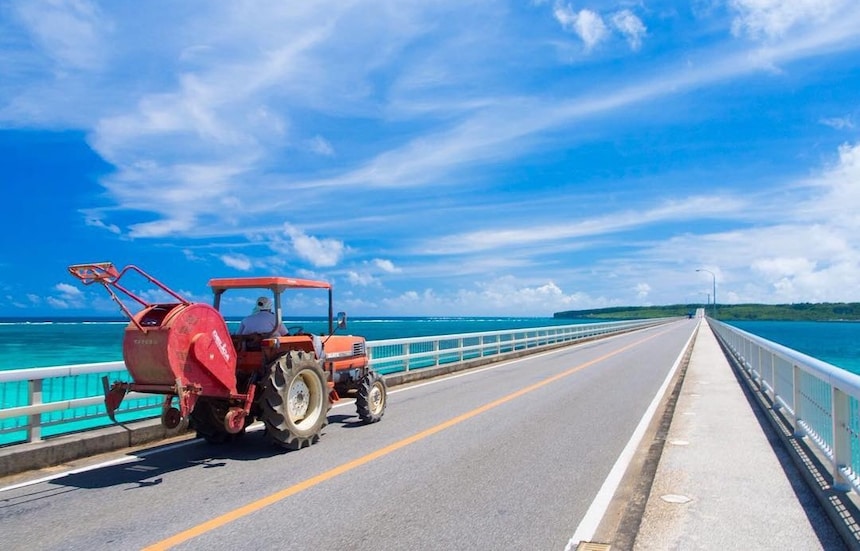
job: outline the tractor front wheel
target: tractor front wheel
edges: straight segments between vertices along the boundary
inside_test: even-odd
[[[372,370],[359,381],[358,392],[356,399],[356,406],[357,412],[361,420],[367,424],[378,422],[383,416],[387,403],[387,388],[383,378]]]
[[[263,388],[260,405],[268,439],[276,445],[293,450],[301,449],[317,442],[323,427],[327,424],[327,414],[331,406],[328,393],[326,376],[319,361],[313,355],[300,351],[291,351],[271,364],[268,376]]]

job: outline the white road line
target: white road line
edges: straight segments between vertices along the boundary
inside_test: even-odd
[[[12,490],[54,480],[68,476],[82,473],[106,467],[124,464],[142,460],[148,456],[173,450],[189,445],[196,442],[196,440],[189,440],[134,454],[127,455],[117,458],[99,463],[78,468],[63,472],[50,475],[36,479],[7,486],[0,488],[0,492]]]
[[[655,413],[658,406],[682,360],[685,352],[695,335],[693,330],[688,340],[636,428],[626,446],[622,451],[579,525],[576,529],[565,548],[565,551],[570,551],[583,541],[590,541],[593,537],[644,435]]]

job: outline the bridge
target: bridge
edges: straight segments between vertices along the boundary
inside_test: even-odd
[[[579,329],[580,333],[525,332],[518,338],[459,336],[455,347],[441,344],[441,336],[418,343],[381,342],[375,361],[391,370],[388,412],[382,422],[362,427],[350,402],[336,403],[320,443],[294,453],[275,450],[254,430],[233,446],[209,446],[185,433],[148,443],[14,474],[7,467],[42,450],[91,441],[99,430],[42,440],[34,422],[43,408],[65,407],[34,403],[0,417],[27,414],[29,442],[0,448],[0,464],[9,471],[0,481],[0,541],[5,549],[140,549],[255,548],[384,549],[834,549],[859,547],[856,516],[860,377],[712,320],[698,318]],[[143,424],[103,431],[145,432]]]

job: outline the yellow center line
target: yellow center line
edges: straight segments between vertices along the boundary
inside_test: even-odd
[[[662,331],[645,338],[526,387],[401,440],[305,480],[301,482],[200,524],[146,547],[143,551],[165,550],[258,511],[264,508],[394,452],[529,393],[641,344],[666,332]]]

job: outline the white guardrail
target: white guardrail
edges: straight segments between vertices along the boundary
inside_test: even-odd
[[[0,371],[0,445],[39,441],[43,438],[112,424],[105,413],[102,376],[112,381],[130,379],[122,361],[64,366]],[[537,351],[556,344],[618,333],[664,323],[675,318],[657,319],[568,325],[462,334],[368,341],[367,348],[372,368],[383,375],[467,362],[494,356],[500,360],[513,353]],[[163,396],[131,392],[127,395],[117,412],[117,420],[124,422],[160,417]]]
[[[843,490],[853,489],[860,493],[860,410],[860,376],[778,344],[709,318],[710,326],[765,396],[770,400],[774,408],[785,410],[784,418],[792,425],[795,437],[808,437],[828,461],[834,487]]]

